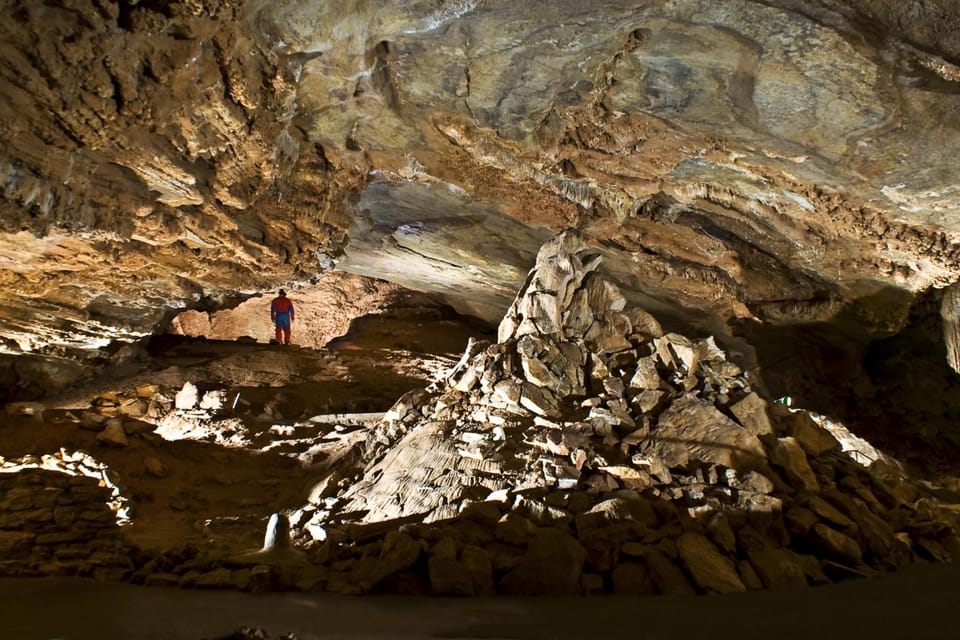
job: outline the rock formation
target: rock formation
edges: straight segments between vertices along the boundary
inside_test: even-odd
[[[857,454],[872,454],[867,467],[850,452],[851,433],[809,413],[770,403],[756,392],[750,376],[729,360],[711,338],[695,340],[662,331],[656,319],[637,308],[627,308],[623,297],[599,269],[600,256],[573,233],[565,233],[541,248],[537,262],[499,328],[497,344],[472,344],[444,381],[400,400],[385,416],[366,449],[367,464],[344,491],[297,512],[299,537],[324,541],[323,556],[333,561],[314,587],[349,592],[389,589],[397,573],[423,571],[431,592],[440,594],[723,593],[763,587],[801,586],[893,569],[918,559],[943,560],[958,550],[958,523],[892,461],[861,445]]]
[[[850,447],[855,438],[818,414],[834,416],[879,444],[893,441],[934,470],[955,465],[960,445],[957,366],[960,203],[954,150],[959,147],[960,17],[953,0],[906,3],[889,0],[600,0],[515,1],[74,0],[62,3],[4,0],[0,37],[0,392],[10,422],[75,427],[108,457],[171,437],[239,448],[277,434],[248,427],[306,417],[353,360],[321,353],[300,358],[264,350],[262,299],[281,286],[311,305],[303,346],[332,346],[358,319],[416,291],[427,313],[455,312],[500,328],[497,343],[472,342],[445,381],[401,397],[374,431],[357,471],[356,435],[336,439],[326,481],[290,519],[296,541],[316,546],[313,577],[245,566],[229,568],[189,547],[137,563],[136,580],[259,589],[278,584],[346,591],[428,589],[442,593],[729,591],[760,585],[811,583],[949,555],[956,535],[921,485],[900,476],[895,463]],[[90,395],[99,403],[65,417],[53,404],[106,372],[114,381],[149,365],[151,339],[171,332],[246,342],[211,345],[211,375],[231,381],[183,380],[181,368],[136,381],[145,389]],[[377,393],[418,385],[439,362],[417,359]],[[139,466],[154,481],[171,475],[172,455]],[[339,409],[374,413],[363,396]],[[292,389],[271,391],[273,367]],[[70,501],[73,489],[53,482],[50,492]],[[771,401],[796,397],[811,414]],[[22,549],[28,539],[15,530],[9,548]],[[41,547],[30,570],[51,556]],[[329,453],[318,435],[316,459]]]
[[[463,313],[498,322],[542,241],[572,225],[603,253],[624,296],[675,327],[743,338],[764,349],[752,326],[793,327],[821,323],[837,331],[818,336],[856,361],[869,342],[899,332],[916,297],[958,280],[953,149],[960,142],[953,88],[958,80],[957,18],[950,0],[908,8],[885,0],[735,2],[606,0],[600,3],[554,2],[547,11],[522,2],[259,2],[252,0],[83,0],[62,6],[7,0],[1,30],[0,135],[0,338],[8,400],[31,400],[52,383],[70,384],[129,342],[164,329],[179,310],[218,311],[277,288],[306,286],[332,269],[385,280],[441,298]]]
[[[341,408],[377,389],[382,396],[402,382],[385,357],[366,373],[369,346],[353,335],[356,350],[326,353],[245,342],[222,343],[169,338],[165,359],[125,378],[121,387],[87,396],[87,409],[61,407],[77,400],[8,404],[2,448],[57,451],[0,458],[0,499],[8,512],[0,526],[3,575],[88,575],[154,585],[262,591],[284,589],[360,594],[384,592],[455,595],[726,593],[754,589],[814,585],[886,572],[916,561],[948,561],[960,550],[952,491],[912,477],[905,467],[830,419],[768,399],[757,375],[732,362],[711,336],[693,338],[665,331],[656,317],[629,304],[607,275],[601,254],[571,230],[547,242],[500,325],[496,342],[470,340],[459,362],[450,357],[440,378],[420,374],[420,384],[383,411],[315,414],[334,378]],[[105,487],[94,490],[71,476],[92,476]]]

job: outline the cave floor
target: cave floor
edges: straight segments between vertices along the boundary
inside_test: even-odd
[[[230,637],[243,627],[265,631],[263,638],[278,639],[290,634],[297,640],[424,638],[550,639],[639,638],[650,640],[681,638],[742,639],[746,638],[809,639],[939,639],[956,637],[957,616],[960,611],[960,564],[944,565],[919,565],[882,577],[800,590],[752,592],[725,596],[675,596],[571,598],[484,598],[354,597],[296,593],[251,594],[236,592],[202,591],[103,583],[79,579],[0,579],[0,617],[4,622],[3,637],[13,640],[70,639],[200,640]]]
[[[123,528],[127,538],[143,549],[162,550],[185,544],[217,549],[221,553],[239,553],[260,547],[269,515],[283,509],[295,509],[306,504],[312,488],[327,475],[338,457],[363,438],[365,424],[343,420],[345,416],[379,416],[407,391],[424,387],[455,362],[470,336],[483,337],[483,330],[443,318],[425,319],[414,314],[382,321],[373,318],[358,324],[351,333],[322,350],[272,344],[195,339],[178,336],[159,336],[134,363],[118,367],[109,375],[45,401],[42,419],[31,416],[5,416],[0,429],[0,457],[10,461],[81,451],[108,467],[131,507],[131,522]],[[201,390],[221,389],[228,405],[220,410],[184,417],[172,409],[160,417],[123,417],[128,444],[117,447],[98,439],[98,427],[84,428],[81,421],[104,396],[136,397],[136,387],[155,384],[169,400],[188,381]]]
[[[346,337],[324,351],[274,345],[173,339],[158,346],[147,363],[48,403],[42,422],[26,416],[7,419],[2,428],[0,454],[8,459],[31,454],[39,457],[63,448],[86,451],[114,471],[133,505],[133,524],[126,529],[131,540],[144,547],[160,549],[186,542],[221,545],[236,551],[258,548],[270,513],[302,505],[312,488],[326,473],[324,465],[305,463],[301,455],[318,435],[305,432],[283,447],[267,446],[280,439],[274,428],[326,412],[383,412],[406,390],[425,386],[437,372],[452,365],[469,336],[488,337],[467,327],[409,325],[393,322],[387,328]],[[721,638],[952,638],[960,606],[960,565],[920,565],[886,576],[797,591],[770,591],[711,597],[430,599],[415,597],[350,597],[303,593],[250,593],[152,587],[78,579],[0,579],[1,638],[153,638],[176,639],[225,638],[242,627],[262,628],[274,639],[291,632],[295,638],[564,638],[628,637],[649,639],[698,637]],[[100,393],[151,383],[174,389],[189,380],[205,388],[225,387],[245,399],[240,422],[248,429],[246,446],[225,446],[215,440],[218,423],[210,423],[209,438],[167,440],[146,429],[131,436],[127,447],[111,447],[97,441],[97,432],[80,428],[69,416],[79,414]],[[166,470],[161,478],[149,473],[144,461],[149,457],[158,459]],[[424,342],[429,335],[445,337],[443,346]]]

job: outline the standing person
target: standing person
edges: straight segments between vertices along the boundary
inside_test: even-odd
[[[291,331],[291,325],[295,318],[295,312],[293,303],[286,297],[286,293],[284,289],[280,289],[278,296],[271,302],[271,320],[275,323],[276,343],[290,345]]]

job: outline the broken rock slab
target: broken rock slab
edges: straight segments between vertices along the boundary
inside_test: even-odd
[[[547,528],[539,531],[531,538],[527,551],[516,567],[501,579],[498,586],[502,593],[517,596],[540,595],[553,595],[560,596],[579,595],[582,569],[586,553],[582,545],[573,537],[557,529]]]
[[[123,420],[114,418],[106,421],[106,425],[103,430],[97,436],[97,441],[103,444],[111,446],[124,447],[128,446],[129,442],[123,427]]]
[[[714,544],[701,534],[686,532],[677,541],[677,551],[683,564],[699,587],[707,593],[725,594],[745,591],[746,587],[740,577],[732,560],[720,552]]]
[[[672,469],[687,466],[692,460],[711,463],[739,470],[758,470],[765,467],[766,453],[761,443],[756,436],[721,413],[713,404],[691,396],[684,396],[673,402],[661,415],[655,428],[651,430],[650,438],[651,444],[650,452],[659,457]]]

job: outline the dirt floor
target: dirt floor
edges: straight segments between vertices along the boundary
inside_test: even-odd
[[[688,638],[730,639],[825,640],[938,640],[957,637],[956,616],[960,608],[960,565],[921,565],[879,578],[799,590],[774,590],[723,596],[673,596],[570,598],[471,598],[355,597],[288,593],[256,594],[156,588],[65,579],[0,579],[0,617],[3,621],[2,637],[17,640],[61,639],[66,640],[181,640],[258,638],[304,640],[428,638],[522,640],[629,638],[633,640],[670,640]],[[237,634],[243,627],[262,633]]]
[[[342,414],[381,414],[407,391],[425,387],[457,360],[470,337],[489,337],[489,328],[448,318],[436,309],[405,308],[355,320],[349,333],[322,350],[238,341],[213,341],[165,335],[154,339],[134,362],[95,383],[44,402],[43,416],[5,416],[0,427],[0,456],[8,461],[81,450],[109,467],[112,476],[131,505],[131,523],[123,529],[128,538],[144,549],[162,550],[184,544],[208,545],[231,553],[260,547],[266,525],[272,512],[304,506],[314,486],[325,477],[332,458],[363,438],[364,426]],[[155,384],[159,389],[154,397],[172,399],[187,381],[197,386],[202,394],[217,391],[227,402],[220,410],[187,412],[162,411],[156,416],[123,417],[128,445],[116,446],[98,440],[97,425],[84,425],[85,418],[104,397],[136,398],[136,388]]]

